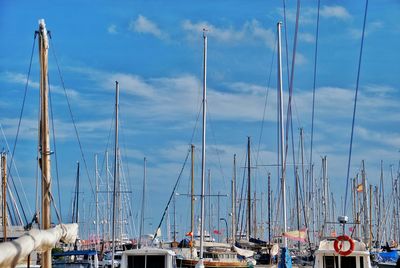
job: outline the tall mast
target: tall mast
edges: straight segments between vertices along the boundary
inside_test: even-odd
[[[144,228],[144,221],[145,205],[145,201],[146,183],[146,157],[144,157],[144,161],[143,178],[143,182],[142,201],[141,218],[140,225],[139,242],[138,247],[141,248],[142,244],[142,239]]]
[[[204,228],[204,219],[205,213],[204,209],[205,209],[204,205],[205,189],[205,177],[206,145],[206,90],[207,86],[206,85],[207,60],[207,40],[206,29],[203,29],[203,42],[204,47],[203,56],[203,97],[202,106],[203,110],[202,131],[202,156],[201,191],[201,211],[200,234],[200,260],[197,266],[200,267],[204,267],[202,260],[203,260]]]
[[[6,154],[2,152],[1,157],[1,163],[2,191],[2,215],[3,235],[3,241],[7,241],[7,205],[6,201],[7,185],[7,161]]]
[[[111,219],[110,218],[110,195],[109,176],[109,158],[108,151],[106,151],[106,182],[107,192],[106,190],[107,198],[107,205],[106,214],[107,232],[107,237],[106,241],[109,241],[110,239],[111,230],[110,227],[111,226],[110,223]]]
[[[118,127],[119,95],[119,85],[117,80],[115,83],[116,84],[115,105],[115,133],[114,154],[114,175],[113,196],[113,200],[112,221],[112,264],[114,263],[115,247],[115,230],[116,208],[116,197],[117,193],[118,177]]]
[[[232,235],[232,244],[235,244],[236,236],[236,154],[234,154],[234,166],[233,170],[232,189],[231,188],[232,196],[232,225],[231,229]]]
[[[279,118],[280,140],[280,149],[281,157],[280,155],[281,175],[281,186],[282,190],[283,208],[283,222],[284,232],[287,232],[287,223],[286,200],[286,196],[285,173],[285,165],[284,167],[285,162],[284,141],[283,115],[283,95],[282,72],[282,62],[281,39],[281,22],[278,22],[277,26],[278,38],[278,95]],[[287,239],[288,238],[284,237],[284,247],[287,248]]]
[[[79,182],[80,176],[80,167],[79,162],[77,162],[77,166],[76,181],[76,187],[75,204],[74,202],[75,206],[74,208],[75,214],[75,218],[74,220],[78,225],[79,221],[79,192],[80,180]],[[75,251],[77,248],[77,242],[76,240],[74,247]]]
[[[268,174],[268,242],[269,246],[271,242],[271,177],[269,172]],[[270,252],[270,246],[269,248],[269,254]]]
[[[192,143],[191,148],[191,230],[190,228],[191,236],[191,247],[193,246],[194,228],[194,207],[195,203],[194,188],[194,151],[195,147]],[[192,255],[192,251],[191,249],[191,253]]]
[[[47,31],[44,19],[40,19],[39,22],[39,38],[40,82],[40,104],[41,108],[40,113],[40,128],[39,132],[40,140],[40,152],[41,158],[39,164],[41,169],[42,193],[42,223],[41,225],[42,229],[49,229],[51,226],[51,215],[50,206],[51,186],[50,153],[51,155],[50,146],[49,128],[48,107],[48,96],[49,92],[48,81],[48,51],[49,45]],[[48,268],[52,266],[51,251],[50,249],[42,252],[42,268]]]
[[[247,150],[247,173],[248,177],[247,192],[247,216],[246,225],[247,229],[246,234],[246,238],[249,242],[251,235],[251,180],[250,153],[250,137],[248,137]]]
[[[96,212],[95,210],[96,218],[96,243],[95,241],[96,247],[100,238],[99,229],[99,216],[98,207],[99,203],[98,200],[99,186],[98,173],[98,169],[97,154],[95,154],[95,178],[96,190],[95,194],[96,204]]]
[[[323,228],[322,232],[324,236],[326,232],[327,219],[328,215],[328,200],[327,202],[328,196],[327,177],[327,158],[325,155],[322,159],[323,180],[323,213],[324,217]]]

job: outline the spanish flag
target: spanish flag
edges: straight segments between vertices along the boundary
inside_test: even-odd
[[[306,228],[298,230],[292,231],[291,231],[283,233],[283,236],[288,238],[288,239],[296,241],[305,242],[307,241],[307,230]]]
[[[358,192],[363,192],[363,184],[358,184],[356,190]]]

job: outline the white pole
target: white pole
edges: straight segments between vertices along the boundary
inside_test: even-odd
[[[287,227],[286,196],[285,173],[285,169],[284,162],[285,164],[284,138],[283,115],[283,96],[282,73],[282,62],[281,39],[281,22],[278,22],[277,26],[278,38],[278,99],[279,115],[280,137],[280,149],[281,155],[280,159],[281,169],[281,185],[282,189],[283,209],[283,218],[284,232],[287,232]],[[287,247],[287,239],[285,236],[284,241],[284,247]]]
[[[202,171],[201,178],[202,178],[201,183],[201,211],[200,234],[200,261],[196,267],[204,267],[203,262],[203,255],[204,251],[203,247],[204,241],[204,225],[205,209],[204,205],[205,189],[205,171],[206,165],[205,167],[206,155],[206,79],[207,65],[206,67],[207,59],[207,40],[206,31],[207,30],[203,29],[204,52],[203,53],[203,100],[202,104],[203,108],[203,117],[202,124],[203,122],[202,133]]]

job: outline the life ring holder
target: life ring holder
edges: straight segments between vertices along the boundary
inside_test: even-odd
[[[346,235],[342,235],[337,237],[336,238],[334,241],[334,249],[339,255],[343,256],[347,256],[351,254],[354,250],[355,246],[355,244],[351,237],[350,237]],[[346,251],[341,251],[343,244],[344,243],[341,243],[340,248],[339,246],[339,242],[344,242],[345,241],[349,242],[350,246],[350,248]]]

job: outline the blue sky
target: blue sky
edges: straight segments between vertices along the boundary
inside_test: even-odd
[[[121,97],[121,148],[125,173],[133,192],[132,203],[134,214],[140,209],[140,191],[143,174],[142,168],[143,156],[148,158],[148,217],[153,226],[147,226],[149,232],[157,224],[186,155],[193,131],[196,148],[196,172],[198,181],[200,172],[201,125],[195,121],[201,105],[202,56],[202,28],[207,27],[209,31],[208,62],[208,166],[211,170],[214,192],[227,192],[232,174],[233,154],[237,153],[239,165],[244,166],[247,135],[252,137],[253,159],[256,159],[259,143],[258,164],[276,163],[276,66],[275,41],[276,23],[283,20],[283,6],[281,1],[85,1],[1,1],[0,6],[0,28],[2,35],[0,46],[0,104],[1,124],[8,142],[13,143],[20,111],[34,33],[38,26],[38,19],[43,18],[52,34],[52,41],[71,103],[92,181],[94,172],[94,153],[98,154],[101,163],[105,149],[113,147],[108,142],[114,107],[114,80],[120,81]],[[321,13],[318,55],[314,152],[315,176],[320,176],[320,156],[328,155],[329,175],[338,203],[344,193],[354,94],[365,1],[321,1]],[[380,160],[384,161],[385,174],[389,174],[389,165],[398,163],[400,146],[399,129],[399,63],[400,27],[398,23],[400,4],[396,0],[370,1],[367,20],[351,171],[353,177],[359,170],[361,160],[365,159],[368,179],[375,186],[379,178]],[[294,82],[294,123],[296,152],[300,127],[305,128],[305,153],[309,153],[317,1],[302,1]],[[74,182],[76,162],[82,159],[71,122],[52,50],[50,50],[49,73],[52,93],[63,211],[66,220],[70,205]],[[20,177],[32,210],[34,202],[38,88],[38,58],[35,50],[33,65],[20,137],[15,157]],[[296,2],[287,1],[287,29],[290,62],[293,43]],[[180,228],[188,224],[188,199],[178,197]],[[254,179],[258,189],[266,189],[265,177],[268,171],[275,175],[275,169],[260,168],[256,170]],[[93,199],[86,173],[82,172],[85,203],[91,204]],[[189,167],[187,165],[178,191],[188,191]],[[263,133],[260,141],[260,130],[267,91],[268,95]],[[289,182],[293,185],[292,171],[288,170]],[[285,81],[284,88],[287,97],[288,87]],[[1,146],[6,147],[3,135]],[[267,90],[270,71],[271,81]],[[288,73],[284,67],[284,78]]]

